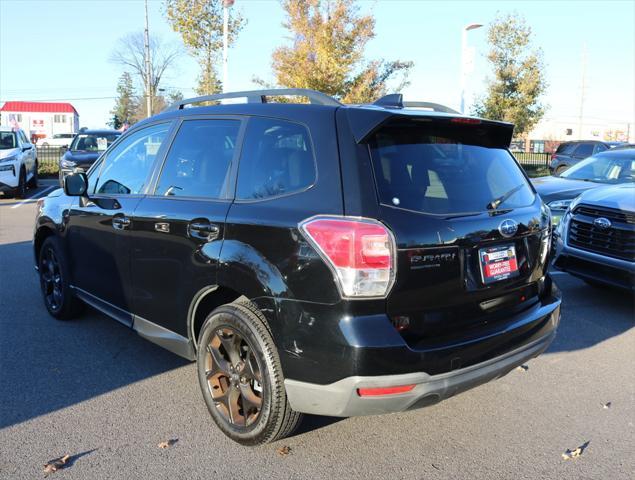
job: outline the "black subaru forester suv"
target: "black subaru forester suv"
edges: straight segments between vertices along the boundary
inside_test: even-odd
[[[63,188],[39,201],[33,244],[45,304],[52,317],[65,320],[76,316],[84,302],[137,331],[142,336],[196,363],[203,397],[217,426],[233,440],[249,446],[290,436],[304,413],[337,416],[351,416],[401,411],[426,406],[503,375],[544,351],[553,340],[560,316],[560,295],[547,272],[551,228],[549,212],[508,150],[513,125],[463,116],[438,104],[402,102],[401,95],[389,95],[370,105],[344,105],[323,94],[308,90],[290,89],[223,94],[182,101],[160,114],[138,123],[107,150],[88,172],[66,176]],[[310,103],[269,103],[281,96],[301,97]],[[218,104],[222,99],[244,97],[247,103]]]

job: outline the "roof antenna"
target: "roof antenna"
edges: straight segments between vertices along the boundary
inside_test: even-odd
[[[373,104],[381,107],[388,108],[400,108],[400,109],[404,107],[403,102],[403,94],[388,94],[375,101]]]

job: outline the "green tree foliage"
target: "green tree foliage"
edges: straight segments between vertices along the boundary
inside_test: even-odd
[[[217,69],[222,53],[223,31],[223,0],[165,0],[167,18],[174,31],[181,35],[183,42],[190,53],[198,61],[200,68],[197,90],[198,95],[206,95],[220,92],[222,85]],[[228,45],[232,45],[247,21],[233,8],[229,8],[228,35]]]
[[[113,128],[117,129],[121,127],[123,123],[127,122],[132,125],[139,109],[139,103],[136,96],[131,74],[125,71],[120,77],[117,88],[117,97],[115,101],[115,105],[111,111],[112,119],[109,123]]]
[[[493,79],[488,80],[487,94],[477,102],[472,111],[477,115],[491,119],[507,121],[515,124],[515,134],[519,136],[526,135],[543,116],[546,109],[541,101],[547,86],[544,74],[544,66],[542,50],[533,47],[531,42],[532,32],[523,17],[516,13],[497,17],[489,27],[488,34],[489,50],[487,58],[493,70]]]
[[[400,73],[403,77],[397,91],[407,85],[407,75],[413,64],[412,62],[377,60],[367,62],[364,58],[364,49],[368,41],[374,37],[375,20],[371,15],[361,15],[354,0],[283,0],[282,4],[287,16],[284,26],[291,32],[292,45],[280,47],[273,52],[272,68],[278,85],[290,88],[305,88],[314,89],[338,98],[347,103],[362,103],[372,101],[386,93],[388,82]],[[265,84],[261,79],[255,79],[256,83]]]

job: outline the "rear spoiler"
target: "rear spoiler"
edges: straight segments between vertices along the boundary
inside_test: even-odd
[[[373,134],[386,124],[417,122],[434,124],[440,126],[463,128],[463,132],[472,137],[479,139],[478,144],[493,148],[508,148],[512,140],[514,125],[510,123],[480,119],[447,112],[432,111],[404,108],[379,108],[372,106],[362,106],[358,107],[345,107],[350,128],[357,144],[366,143]]]

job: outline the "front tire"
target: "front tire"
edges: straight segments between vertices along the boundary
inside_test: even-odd
[[[19,175],[18,185],[15,189],[14,197],[18,199],[24,199],[26,196],[27,185],[26,182],[26,172],[24,168],[25,167],[21,167]]]
[[[32,189],[36,189],[38,186],[38,167],[39,167],[37,159],[36,159],[34,167],[34,170],[33,175],[31,179],[28,183],[28,187]]]
[[[237,302],[218,307],[208,316],[201,329],[199,336],[197,360],[198,377],[204,399],[215,423],[229,438],[243,445],[255,445],[267,443],[283,438],[291,434],[301,422],[302,414],[292,410],[287,399],[279,356],[263,315],[254,304],[244,302]]]
[[[66,320],[74,318],[80,314],[83,304],[75,295],[70,287],[68,265],[60,240],[54,236],[50,236],[43,242],[40,252],[38,262],[41,289],[45,305],[50,315],[60,320]]]

